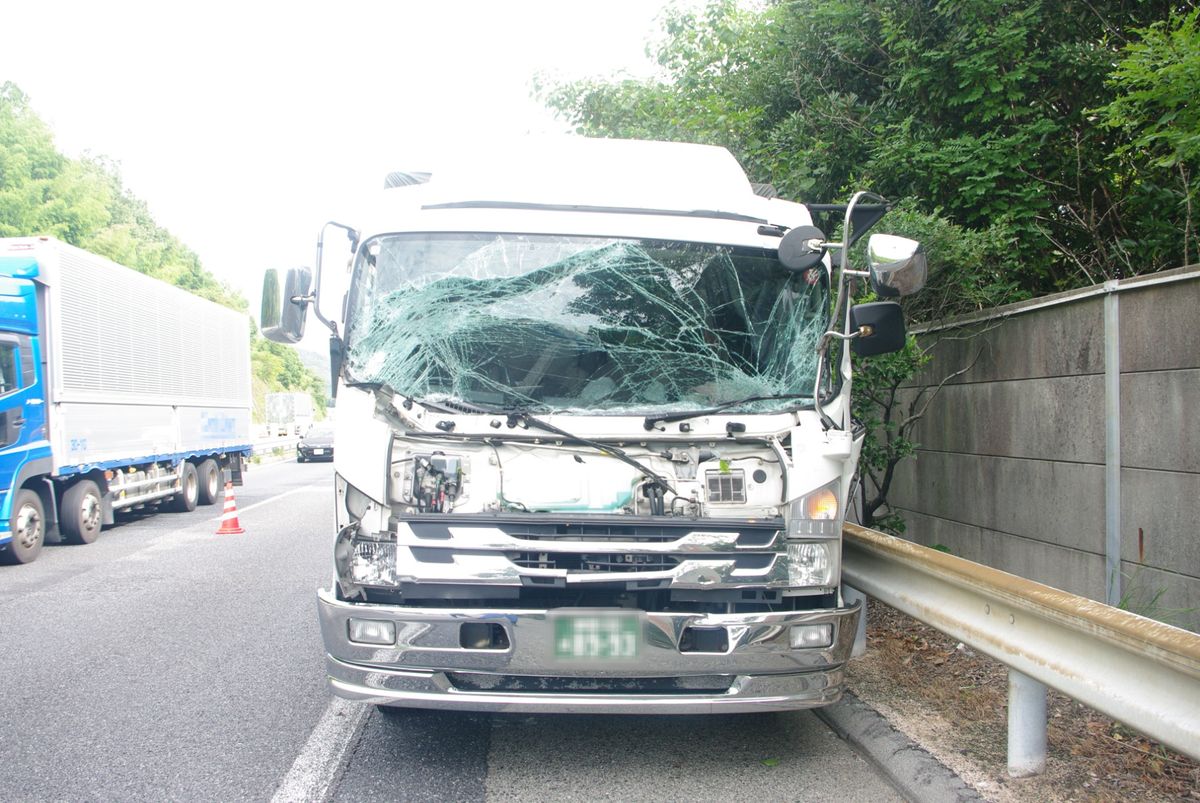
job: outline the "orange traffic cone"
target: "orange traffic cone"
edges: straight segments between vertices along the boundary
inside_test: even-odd
[[[221,525],[215,534],[240,534],[246,531],[241,527],[238,519],[232,481],[227,481],[225,485],[224,508]]]

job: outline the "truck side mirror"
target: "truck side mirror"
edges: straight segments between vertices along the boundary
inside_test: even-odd
[[[927,273],[926,257],[919,242],[899,236],[883,234],[873,234],[868,238],[867,253],[871,269],[870,284],[877,296],[887,298],[907,295],[919,291],[925,284]]]
[[[850,328],[852,333],[857,333],[852,342],[852,348],[855,355],[865,357],[895,352],[901,350],[905,344],[906,336],[902,310],[897,302],[873,302],[854,306],[850,312]]]
[[[277,269],[267,269],[264,276],[260,322],[263,335],[273,341],[283,343],[297,343],[303,338],[312,282],[312,273],[307,267],[289,269],[281,286]]]

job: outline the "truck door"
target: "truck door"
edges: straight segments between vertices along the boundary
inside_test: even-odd
[[[12,513],[13,489],[32,477],[50,472],[50,450],[47,438],[47,415],[41,367],[40,341],[37,332],[36,289],[32,281],[0,277],[0,522],[7,524]],[[9,527],[0,525],[0,539],[7,540]]]

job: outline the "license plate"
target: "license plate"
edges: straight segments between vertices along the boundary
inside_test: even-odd
[[[555,657],[565,659],[593,658],[598,659],[620,659],[635,658],[639,652],[641,636],[639,617],[621,614],[595,614],[591,615],[562,615],[554,617]]]
[[[325,454],[325,450],[323,449],[314,449],[313,452],[314,455],[323,455]]]

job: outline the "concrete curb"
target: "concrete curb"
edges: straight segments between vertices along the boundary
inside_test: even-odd
[[[848,742],[877,767],[907,800],[919,803],[972,803],[985,800],[952,771],[943,765],[923,748],[895,729],[884,717],[848,692],[839,703],[822,708],[814,709],[814,713],[842,738]]]

